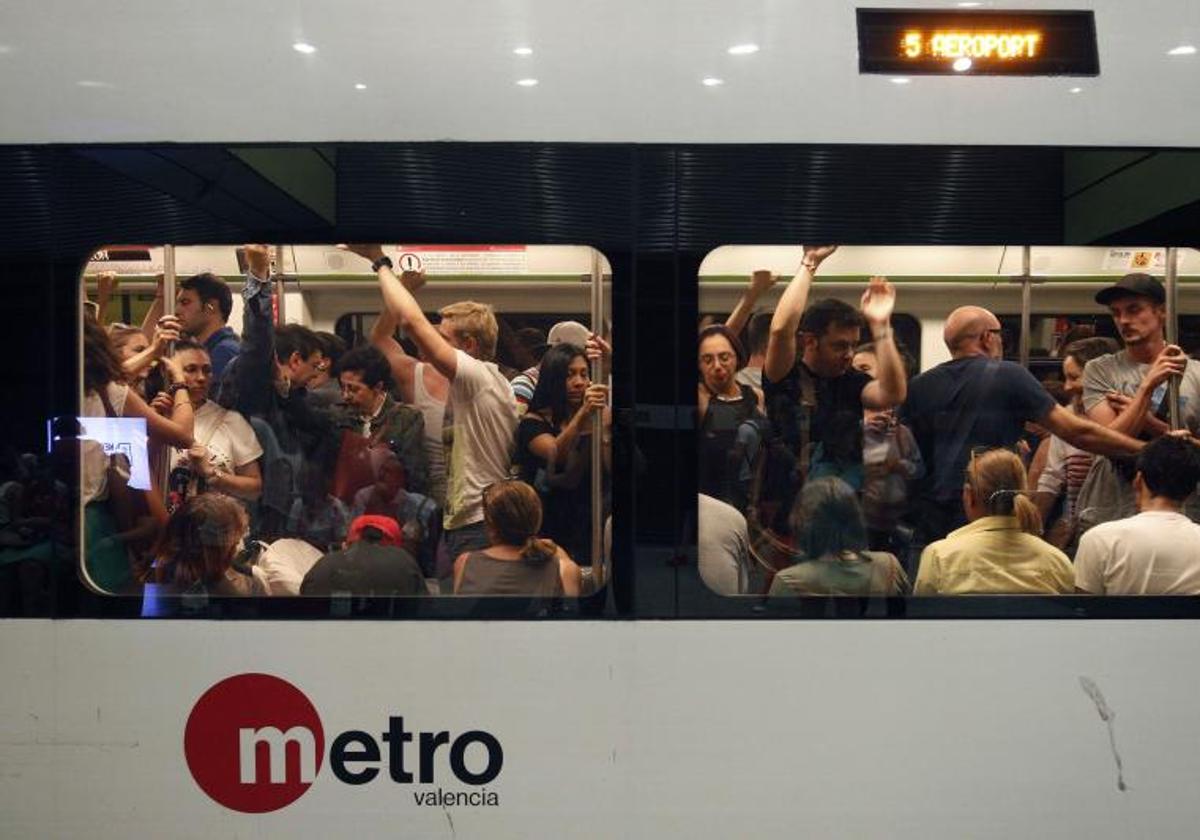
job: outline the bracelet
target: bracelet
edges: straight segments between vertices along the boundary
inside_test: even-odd
[[[893,334],[893,330],[890,326],[884,328],[877,333],[873,334],[872,338],[875,341],[883,341],[892,338]]]
[[[817,263],[808,261],[803,261],[802,259],[801,266],[807,269],[811,272],[815,272],[817,268]]]
[[[388,256],[384,255],[371,263],[372,271],[377,273],[381,268],[385,266],[389,269],[395,268],[392,261]]]
[[[173,396],[180,390],[186,390],[188,386],[185,382],[176,382],[167,387],[167,392]]]

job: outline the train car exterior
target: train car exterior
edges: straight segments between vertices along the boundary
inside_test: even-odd
[[[142,2],[101,9],[85,26],[72,8],[13,5],[0,38],[0,68],[25,81],[0,91],[0,274],[12,352],[3,439],[21,453],[44,446],[48,419],[78,414],[80,277],[96,249],[109,244],[410,242],[596,247],[611,267],[615,439],[611,581],[591,597],[550,605],[534,599],[209,599],[180,603],[169,617],[144,616],[142,599],[95,596],[78,584],[69,535],[51,553],[50,586],[32,593],[7,574],[0,632],[0,833],[7,837],[321,836],[341,831],[459,837],[630,836],[1193,836],[1195,823],[1197,606],[1192,598],[1021,597],[842,599],[719,598],[695,570],[695,326],[701,313],[727,311],[734,268],[703,271],[716,249],[833,241],[848,246],[1194,247],[1200,225],[1195,68],[1200,6],[1179,0],[1144,8],[1093,0],[1100,76],[954,77],[857,73],[855,10],[833,0],[752,10],[707,0],[683,10],[621,3],[481,9],[471,4],[197,8]],[[935,361],[938,317],[977,287],[899,286],[922,330],[923,367]],[[347,296],[316,286],[294,298],[318,327],[375,302],[367,285]],[[505,307],[552,313],[575,303],[528,303],[521,285],[500,293]],[[1075,311],[1076,291],[1054,288],[1041,298],[1044,315]],[[1016,290],[995,293],[1000,315],[1020,312]],[[1199,313],[1185,268],[1180,316]]]

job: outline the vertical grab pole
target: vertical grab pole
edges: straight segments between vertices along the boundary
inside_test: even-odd
[[[163,246],[163,300],[164,314],[173,313],[176,296],[176,282],[177,278],[176,269],[175,248],[171,243]],[[165,499],[169,491],[169,479],[171,467],[171,452],[170,447],[164,445],[158,449],[157,454],[159,458],[158,471],[158,486]],[[168,352],[174,351],[172,347]]]
[[[1022,248],[1021,305],[1020,331],[1019,344],[1019,359],[1022,366],[1028,368],[1030,356],[1031,304],[1031,247],[1027,245]]]
[[[1177,269],[1178,249],[1172,246],[1166,248],[1165,261],[1166,322],[1165,327],[1165,337],[1168,344],[1176,344],[1178,340],[1177,312]],[[1168,402],[1170,427],[1174,430],[1181,428],[1180,421],[1180,377],[1172,375],[1168,379]]]
[[[276,316],[276,325],[286,324],[285,314],[286,310],[285,306],[284,259],[284,244],[274,246],[275,266]]]
[[[591,476],[591,535],[592,573],[594,585],[598,591],[605,583],[605,571],[603,545],[603,445],[604,419],[602,411],[592,415]],[[599,252],[592,249],[590,294],[591,330],[598,335],[603,335],[603,279]],[[599,383],[605,375],[603,358],[592,361],[591,381]]]

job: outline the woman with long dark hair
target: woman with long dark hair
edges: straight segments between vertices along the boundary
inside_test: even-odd
[[[585,350],[575,345],[559,344],[549,349],[543,357],[536,386],[527,411],[517,428],[516,460],[521,479],[536,488],[544,506],[543,533],[564,547],[572,557],[583,559],[591,557],[591,455],[592,417],[599,411],[604,418],[604,467],[608,470],[611,413],[607,407],[607,387],[591,382]]]
[[[134,576],[128,546],[153,534],[157,520],[166,519],[159,492],[138,490],[129,486],[131,461],[123,456],[106,454],[101,442],[91,437],[81,440],[82,477],[81,498],[85,513],[85,575],[95,587],[110,592],[117,592],[129,587]],[[169,418],[161,416],[126,383],[121,360],[104,329],[88,316],[83,323],[84,352],[83,367],[84,398],[81,415],[85,418],[143,418],[151,441],[184,447],[192,446],[194,418],[181,368],[172,360],[164,360],[164,369],[172,381],[176,399]]]
[[[243,507],[233,499],[220,493],[205,493],[188,498],[171,516],[155,547],[154,582],[176,593],[202,592],[213,596],[268,596],[269,592],[263,583],[249,572],[235,566],[234,561],[242,540],[248,529],[248,517]]]
[[[577,597],[580,591],[581,571],[565,551],[552,540],[541,537],[542,506],[536,491],[524,482],[509,479],[490,486],[483,493],[484,518],[490,544],[486,549],[462,553],[454,563],[454,593],[465,595],[524,595],[544,597],[556,596]]]

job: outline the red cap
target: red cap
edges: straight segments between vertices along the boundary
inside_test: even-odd
[[[379,515],[362,515],[352,520],[346,540],[347,544],[356,542],[362,539],[362,531],[367,528],[376,528],[383,536],[379,544],[402,547],[402,533],[399,525],[396,520],[391,517]]]

